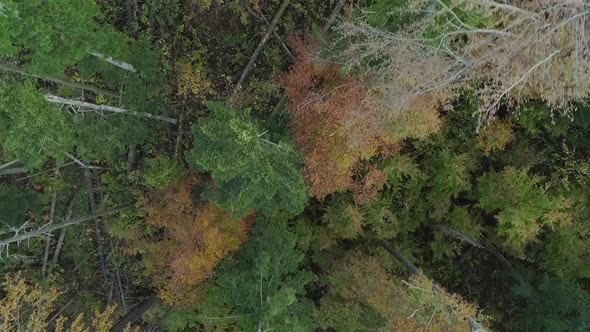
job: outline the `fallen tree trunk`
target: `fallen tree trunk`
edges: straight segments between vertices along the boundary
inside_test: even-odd
[[[95,92],[95,93],[115,97],[119,95],[114,91],[113,91],[82,83],[68,80],[60,78],[55,76],[49,75],[40,75],[29,73],[22,69],[18,67],[4,63],[0,63],[0,69],[5,71],[19,74],[36,78],[47,81],[50,81],[58,84]]]
[[[174,124],[178,123],[176,119],[144,112],[138,112],[116,107],[105,105],[99,105],[77,100],[68,99],[60,97],[53,95],[48,94],[44,96],[48,102],[67,105],[74,106],[82,107],[90,109],[97,111],[104,111],[116,113],[125,113],[137,116],[149,118],[170,123]]]
[[[273,31],[282,15],[289,4],[291,0],[284,0],[278,10],[270,24],[268,29],[252,55],[249,62],[243,71],[237,84],[233,94],[235,95],[240,90],[242,85],[253,66],[256,60]]]
[[[104,216],[112,214],[132,208],[135,206],[135,203],[130,203],[122,205],[116,207],[98,212],[95,214],[87,216],[71,221],[58,224],[47,224],[43,226],[36,230],[23,234],[14,236],[6,239],[0,240],[0,246],[3,246],[18,242],[49,233],[59,229],[78,224],[95,218]]]

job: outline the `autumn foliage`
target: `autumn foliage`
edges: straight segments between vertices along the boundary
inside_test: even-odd
[[[304,153],[304,163],[303,174],[310,186],[310,194],[320,199],[333,192],[351,189],[353,185],[354,166],[361,160],[368,159],[377,154],[380,148],[395,143],[371,106],[371,91],[362,79],[339,73],[339,66],[332,64],[324,64],[316,61],[308,51],[314,49],[314,45],[306,45],[301,38],[293,41],[294,49],[298,55],[290,71],[281,77],[282,82],[291,101],[287,110],[291,116],[291,129],[297,143]]]
[[[199,188],[205,184],[195,173],[187,173],[179,187],[170,188],[162,192],[152,193],[145,203],[146,218],[145,222],[152,231],[145,232],[128,246],[128,253],[133,254],[138,253],[142,254],[146,272],[159,288],[159,294],[163,301],[169,304],[186,305],[194,304],[200,298],[200,292],[197,286],[203,281],[211,276],[218,262],[239,248],[248,235],[252,219],[236,220],[228,213],[220,210],[211,202],[197,202]]]

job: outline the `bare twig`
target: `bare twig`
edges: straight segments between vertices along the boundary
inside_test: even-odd
[[[59,317],[60,314],[68,307],[74,302],[74,299],[72,299],[69,301],[63,306],[48,320],[48,324],[49,324]]]
[[[505,96],[517,86],[523,82],[532,73],[540,66],[549,61],[556,55],[562,51],[560,50],[556,50],[549,55],[544,59],[540,61],[529,69],[528,71],[501,93],[489,107],[485,111],[482,115],[488,116],[491,114],[493,114],[495,109],[504,96]]]
[[[36,176],[50,172],[50,171],[60,169],[67,166],[75,164],[77,164],[73,161],[45,170],[22,178],[20,178],[15,181],[22,181]]]
[[[88,165],[79,159],[74,156],[74,155],[70,153],[66,153],[66,156],[70,158],[75,163],[81,166],[82,168],[87,169],[105,169],[104,167]]]

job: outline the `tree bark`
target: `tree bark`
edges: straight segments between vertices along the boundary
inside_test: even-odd
[[[282,15],[289,4],[291,0],[284,0],[278,10],[270,24],[268,29],[252,55],[247,65],[243,71],[237,84],[233,94],[234,95],[239,91],[247,76],[251,70],[256,60],[273,31]]]
[[[47,81],[50,81],[59,84],[93,92],[99,94],[107,95],[108,96],[117,97],[118,95],[115,91],[109,90],[93,86],[78,82],[71,81],[54,76],[50,75],[40,75],[29,73],[22,69],[5,63],[0,63],[0,69],[5,71],[19,74],[36,78]]]
[[[46,274],[46,270],[49,257],[49,253],[51,241],[51,237],[53,236],[49,232],[46,236],[45,250],[44,254],[44,258],[42,268],[42,277],[45,278]],[[55,216],[55,213],[57,201],[57,190],[54,190],[50,207],[50,209],[49,224],[53,224]],[[57,173],[56,176],[57,178]]]
[[[129,166],[129,169],[132,169],[134,164],[135,164],[137,148],[136,145],[130,145],[128,151],[127,162]]]
[[[404,256],[394,248],[390,244],[383,240],[380,240],[377,242],[393,256],[411,273],[415,275],[422,275],[422,272],[414,265]],[[471,317],[464,317],[467,319],[470,329],[471,327],[471,332],[485,332],[485,330],[482,326],[478,324],[476,320]],[[439,287],[434,283],[433,283],[435,287]]]
[[[104,105],[100,105],[94,104],[87,102],[69,99],[64,98],[53,95],[48,94],[44,96],[48,102],[73,106],[88,108],[97,111],[106,111],[116,113],[125,113],[138,116],[143,117],[149,118],[174,124],[176,124],[178,120],[171,118],[167,117],[144,112],[138,112],[116,107]]]

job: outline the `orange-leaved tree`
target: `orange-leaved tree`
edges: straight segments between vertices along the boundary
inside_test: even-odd
[[[291,117],[291,130],[297,143],[304,154],[304,163],[303,174],[310,186],[310,194],[320,199],[333,192],[352,189],[353,183],[354,168],[359,161],[371,158],[379,152],[381,147],[395,143],[372,106],[372,93],[362,79],[339,73],[339,66],[332,64],[325,64],[315,59],[311,52],[317,47],[312,44],[307,44],[301,39],[295,39],[292,44],[297,56],[290,71],[281,76],[281,80],[291,101],[287,109]]]
[[[401,141],[407,138],[424,138],[437,130],[440,124],[439,109],[447,106],[447,100],[427,95],[404,104],[403,110],[392,109],[386,101],[388,97],[375,84],[373,76],[347,74],[345,66],[321,60],[319,47],[312,42],[305,42],[301,39],[294,39],[293,48],[297,56],[290,70],[281,76],[281,80],[291,101],[286,109],[291,117],[291,131],[304,156],[304,166],[302,172],[309,185],[309,193],[320,200],[333,192],[352,190],[355,194],[355,200],[360,203],[371,199],[384,183],[386,176],[373,166],[374,157],[381,156],[385,157],[398,152]],[[364,179],[363,173],[370,175],[371,179]],[[369,172],[361,170],[368,167]]]
[[[146,227],[132,239],[128,239],[127,254],[141,254],[146,273],[159,288],[159,295],[164,302],[173,305],[191,305],[199,300],[201,293],[199,285],[213,274],[213,270],[220,261],[238,249],[247,237],[253,218],[248,216],[243,220],[236,220],[227,212],[223,212],[210,202],[199,202],[199,191],[206,183],[195,173],[187,172],[178,186],[169,188],[163,191],[149,194],[144,203]]]

